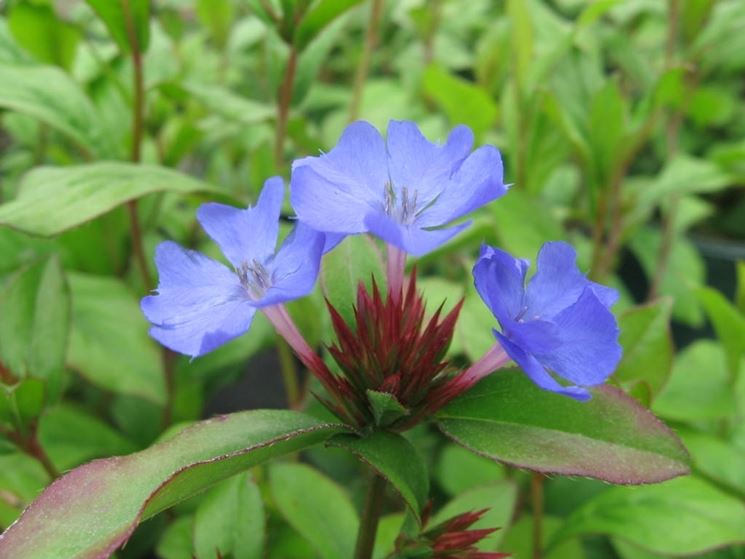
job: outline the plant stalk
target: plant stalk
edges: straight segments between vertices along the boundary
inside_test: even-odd
[[[298,52],[295,46],[291,44],[286,72],[278,96],[278,107],[274,154],[275,166],[278,170],[282,168],[284,164],[284,146],[286,135],[291,101],[297,66]]]
[[[373,553],[375,541],[383,500],[385,489],[387,483],[385,479],[376,473],[373,473],[368,489],[362,514],[356,545],[354,559],[371,559]]]
[[[358,118],[363,95],[364,85],[368,75],[372,53],[377,45],[378,41],[378,28],[381,17],[383,5],[383,0],[372,0],[369,24],[367,28],[363,50],[354,79],[352,99],[350,105],[350,111],[349,118],[350,122]]]
[[[543,547],[543,518],[544,508],[543,487],[544,477],[542,473],[534,472],[531,478],[531,491],[532,515],[532,548],[533,550],[532,559],[541,559]]]

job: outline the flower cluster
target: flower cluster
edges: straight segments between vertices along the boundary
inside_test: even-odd
[[[538,255],[536,275],[525,285],[529,263],[494,247],[484,246],[473,271],[476,288],[500,325],[494,347],[467,369],[456,372],[443,359],[453,333],[460,305],[441,320],[439,311],[428,320],[415,277],[405,278],[405,257],[430,253],[468,226],[468,222],[451,225],[458,219],[505,194],[499,150],[487,145],[472,151],[473,137],[468,127],[455,127],[443,145],[429,142],[412,122],[390,122],[386,139],[368,122],[356,122],[347,127],[338,144],[329,153],[294,161],[291,179],[291,203],[297,217],[294,228],[277,250],[279,216],[285,194],[281,178],[268,179],[255,207],[239,209],[219,204],[206,204],[197,212],[200,223],[221,249],[232,268],[171,242],[163,242],[155,252],[160,278],[157,294],[143,298],[142,309],[152,324],[151,335],[168,348],[197,358],[248,330],[255,312],[263,311],[305,365],[320,379],[330,398],[319,396],[337,415],[360,426],[407,427],[512,360],[541,388],[579,399],[591,396],[587,388],[605,382],[621,358],[616,321],[609,309],[618,296],[614,290],[589,281],[578,269],[574,250],[566,243],[547,243]],[[387,295],[383,295],[375,284],[370,293],[360,286],[351,326],[329,305],[337,342],[326,349],[341,371],[333,374],[327,364],[303,338],[283,304],[313,291],[323,254],[342,242],[346,235],[372,233],[387,244]]]

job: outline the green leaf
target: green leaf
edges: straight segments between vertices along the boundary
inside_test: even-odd
[[[710,340],[700,340],[683,350],[677,358],[669,381],[652,406],[653,411],[667,419],[689,423],[699,421],[723,419],[735,412],[735,400],[727,368],[726,358],[721,346]]]
[[[529,4],[521,0],[507,0],[507,14],[510,22],[512,50],[514,58],[514,63],[516,70],[516,78],[520,87],[523,88],[526,83],[530,66],[533,60],[533,26]]]
[[[473,488],[457,496],[450,501],[433,516],[430,525],[434,526],[458,515],[479,510],[488,509],[481,519],[472,525],[469,529],[488,529],[501,528],[475,544],[480,551],[494,551],[499,549],[505,530],[509,525],[513,516],[517,498],[517,489],[513,481],[503,480],[494,483]]]
[[[49,236],[55,235],[93,219],[124,203],[155,192],[169,192],[183,194],[202,192],[217,193],[217,189],[177,171],[157,166],[109,162],[102,162],[68,167],[43,167],[35,169],[25,176],[18,197],[14,200],[0,207],[0,223],[31,234]]]
[[[331,440],[329,444],[335,446],[339,446],[350,451],[388,480],[400,495],[419,521],[421,521],[421,514],[428,501],[429,489],[429,477],[427,467],[423,459],[417,450],[409,441],[399,434],[385,431],[376,431],[371,434],[363,437],[342,435]]]
[[[368,389],[366,392],[375,420],[377,426],[385,427],[390,425],[410,413],[392,394]]]
[[[603,87],[592,98],[589,114],[588,128],[589,132],[588,139],[590,145],[594,167],[599,186],[603,187],[608,184],[615,169],[624,156],[626,147],[624,144],[627,134],[628,109],[627,102],[622,95],[618,85],[614,79],[609,79]]]
[[[644,189],[641,198],[643,202],[652,203],[663,201],[672,194],[697,194],[715,192],[721,190],[732,183],[732,177],[723,171],[718,165],[706,160],[694,158],[688,155],[680,154],[668,163],[656,179]]]
[[[68,357],[68,365],[94,384],[116,393],[137,396],[158,404],[165,403],[165,386],[161,356],[158,346],[148,335],[148,324],[141,312],[137,296],[118,278],[71,274],[69,278],[73,301],[73,324]]]
[[[648,304],[631,308],[619,316],[620,342],[623,349],[623,357],[614,375],[615,379],[623,383],[643,383],[648,389],[653,397],[657,395],[667,381],[672,368],[674,351],[670,328],[670,320],[672,301],[667,297]]]
[[[194,545],[197,557],[209,558],[219,554],[224,557],[230,556],[236,559],[260,559],[263,555],[265,524],[264,510],[260,490],[249,473],[243,473],[222,482],[211,490],[200,504],[195,514],[194,527]]]
[[[741,360],[745,353],[745,316],[717,290],[709,287],[702,287],[697,291],[698,297],[707,313],[726,354],[729,373],[733,378],[737,376]]]
[[[745,496],[745,452],[726,441],[712,435],[687,429],[678,429],[678,432],[691,454],[693,466],[695,470],[710,479],[742,496]]]
[[[320,0],[313,5],[306,13],[302,19],[298,28],[294,35],[294,42],[298,49],[301,51],[327,26],[338,17],[350,9],[362,3],[362,0]]]
[[[240,96],[223,87],[193,83],[187,83],[178,85],[195,100],[203,105],[211,113],[219,115],[233,123],[244,125],[252,125],[272,119],[276,117],[276,110],[273,106],[251,99]]]
[[[362,235],[346,237],[340,245],[326,255],[323,260],[320,277],[325,296],[347,322],[353,321],[353,313],[352,308],[355,303],[358,286],[361,281],[367,288],[371,287],[373,277],[382,292],[386,286],[383,262],[378,249],[369,237]]]
[[[330,437],[346,430],[344,426],[324,423],[300,413],[284,410],[258,410],[219,417],[195,424],[169,440],[132,455],[95,461],[73,470],[48,487],[24,513],[20,520],[4,533],[0,543],[0,556],[17,559],[107,557],[128,540],[137,524],[218,482],[259,463],[317,444]]]
[[[275,464],[270,471],[270,486],[277,506],[282,514],[292,527],[308,540],[322,559],[348,559],[353,556],[359,521],[355,510],[347,495],[337,484],[305,464]]]
[[[559,221],[546,204],[539,199],[519,189],[513,189],[497,203],[492,204],[490,208],[494,217],[494,224],[500,244],[504,249],[515,255],[523,258],[534,259],[542,245],[548,241],[559,240],[565,237]]]
[[[80,31],[74,26],[57,18],[52,5],[45,5],[26,3],[17,3],[8,11],[8,27],[18,43],[42,62],[59,66],[65,69],[69,69],[73,62],[80,37]]]
[[[582,402],[537,388],[521,371],[500,371],[486,378],[469,391],[452,402],[438,413],[439,424],[444,433],[456,442],[477,453],[500,461],[537,471],[593,477],[614,483],[650,483],[688,473],[688,455],[676,436],[651,413],[621,391],[607,385],[593,390],[593,398],[588,402]]]
[[[66,135],[88,154],[104,157],[113,157],[117,151],[106,134],[99,115],[91,102],[78,85],[65,73],[59,69],[51,66],[16,65],[0,64],[0,82],[3,86],[0,90],[0,108],[22,113],[33,117]]]
[[[553,545],[567,538],[587,534],[604,534],[626,540],[652,552],[670,555],[693,555],[730,544],[745,542],[745,505],[737,499],[695,477],[683,477],[660,484],[637,487],[615,487],[607,490],[572,514],[552,540]]]
[[[498,113],[497,106],[488,93],[475,84],[449,73],[441,67],[433,64],[426,68],[422,77],[422,83],[423,93],[440,107],[446,114],[451,124],[466,124],[472,129],[477,142],[494,124]]]
[[[70,293],[59,258],[53,256],[24,269],[11,278],[0,290],[0,361],[18,377],[32,376],[48,381],[54,398],[58,390],[64,368],[70,322]]]
[[[149,29],[150,25],[149,18],[149,0],[86,0],[106,26],[113,39],[124,53],[128,53],[134,50],[130,40],[129,25],[133,27],[135,39],[137,43],[136,50],[140,52],[147,52],[150,36]]]
[[[450,495],[454,496],[480,485],[485,485],[504,478],[506,473],[504,467],[491,460],[475,454],[460,446],[453,444],[448,444],[441,450],[437,463],[435,473],[437,484]]]
[[[158,557],[164,559],[193,559],[195,556],[192,538],[194,520],[194,516],[182,516],[173,521],[164,532],[158,543],[156,550]]]
[[[500,550],[511,554],[516,558],[528,558],[533,557],[533,541],[532,537],[533,525],[533,518],[529,515],[524,515],[514,525],[510,527],[504,538],[504,542]],[[584,559],[585,556],[579,539],[572,539],[555,546],[549,551],[542,554],[545,559]],[[550,541],[554,533],[561,527],[563,520],[559,518],[544,515],[541,520],[544,541]]]
[[[62,404],[50,409],[41,417],[38,436],[41,444],[59,471],[66,471],[92,459],[133,452],[136,448],[132,443],[99,419],[69,404]]]
[[[737,281],[736,304],[741,314],[745,316],[745,261],[738,261],[736,265],[737,269],[736,273],[737,277]]]
[[[231,26],[235,18],[234,9],[234,4],[232,0],[197,0],[196,5],[196,12],[201,24],[208,29],[214,41],[220,49],[224,49],[231,30]]]

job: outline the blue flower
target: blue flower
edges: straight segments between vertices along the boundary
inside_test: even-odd
[[[291,201],[300,221],[319,231],[343,235],[370,232],[406,253],[418,256],[431,252],[470,224],[465,223],[449,228],[443,227],[504,194],[507,190],[502,180],[502,163],[499,151],[492,146],[483,146],[471,153],[473,134],[467,126],[459,126],[452,130],[444,145],[430,143],[412,122],[390,121],[386,141],[370,123],[359,121],[348,125],[337,144],[329,153],[316,157],[307,157],[294,162],[291,183]]]
[[[150,332],[155,339],[172,350],[195,357],[211,351],[248,330],[257,309],[265,309],[306,295],[314,288],[326,236],[298,223],[276,253],[280,211],[284,194],[282,178],[274,177],[266,181],[256,206],[242,209],[215,203],[203,204],[198,211],[198,219],[211,238],[218,244],[234,270],[195,251],[186,249],[173,242],[166,241],[157,246],[155,258],[160,277],[156,295],[145,297],[140,304],[144,314],[153,325]]]
[[[609,309],[619,297],[616,291],[588,280],[577,268],[575,250],[564,242],[549,242],[544,245],[538,255],[536,273],[525,287],[525,279],[529,261],[514,258],[504,251],[484,245],[473,272],[477,290],[500,324],[502,332],[494,332],[503,349],[524,371],[541,388],[584,400],[591,396],[585,387],[603,383],[614,371],[621,357],[621,348],[618,342],[619,332],[615,318]],[[551,372],[569,382],[571,386],[563,386],[557,382]]]

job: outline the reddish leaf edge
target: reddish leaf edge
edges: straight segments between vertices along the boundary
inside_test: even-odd
[[[657,477],[652,477],[639,481],[611,476],[592,475],[580,469],[566,468],[542,468],[507,460],[474,448],[450,433],[445,429],[440,420],[434,419],[439,431],[449,439],[460,446],[481,457],[516,468],[547,475],[555,474],[571,477],[580,477],[608,482],[616,485],[629,486],[648,485],[662,482],[679,477],[691,474],[691,460],[690,453],[674,430],[636,400],[627,395],[622,389],[608,385],[604,385],[591,390],[595,392],[604,392],[613,397],[623,400],[638,412],[643,413],[651,424],[659,428],[673,440],[684,460],[685,466],[669,475],[661,475]],[[652,453],[639,449],[633,449],[639,452]],[[445,420],[449,419],[458,420],[458,418],[441,418]],[[583,436],[577,432],[576,436]],[[462,421],[468,421],[467,417]]]
[[[323,423],[314,426],[297,430],[242,449],[204,460],[194,462],[175,471],[161,483],[148,497],[143,503],[134,519],[125,530],[113,536],[109,544],[103,548],[80,555],[77,559],[107,559],[127,542],[141,522],[163,511],[158,511],[152,515],[144,516],[147,507],[164,489],[186,472],[203,465],[222,461],[248,454],[256,450],[289,440],[301,435],[338,427],[349,432],[354,432],[351,426],[338,423]],[[43,491],[0,536],[0,546],[16,525],[19,525],[27,514],[44,505],[44,498],[72,478],[79,477],[93,469],[97,470],[103,463],[114,463],[132,454],[97,459],[77,467],[64,474],[48,486]],[[223,421],[228,415],[222,414],[189,426],[175,436],[208,423]],[[205,486],[199,491],[182,499],[182,501],[207,489],[223,479],[216,479],[213,484]],[[155,446],[169,442],[171,438],[158,442]],[[339,433],[330,432],[329,438]],[[308,445],[306,448],[316,445]],[[323,442],[319,440],[316,444]]]

